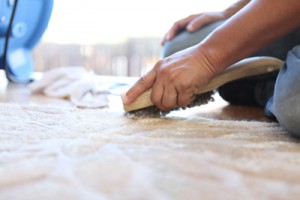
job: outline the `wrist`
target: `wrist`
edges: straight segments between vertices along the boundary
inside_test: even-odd
[[[224,65],[224,58],[226,57],[224,51],[220,51],[212,45],[209,45],[205,43],[200,43],[196,48],[197,53],[195,54],[195,58],[201,65],[202,66],[204,65],[207,70],[211,73],[212,77],[213,77],[223,72],[226,67],[226,65]]]

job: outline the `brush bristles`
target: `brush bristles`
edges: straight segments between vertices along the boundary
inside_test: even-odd
[[[214,92],[212,91],[210,91],[208,92],[196,95],[196,99],[189,104],[185,107],[181,107],[173,109],[169,111],[162,111],[158,108],[154,106],[147,107],[142,109],[131,111],[126,113],[126,115],[133,115],[138,117],[142,116],[151,117],[157,117],[164,116],[168,114],[172,111],[185,109],[187,108],[191,108],[196,106],[200,106],[208,103],[209,102],[214,100],[212,96]]]

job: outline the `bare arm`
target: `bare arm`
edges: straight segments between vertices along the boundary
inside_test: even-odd
[[[168,110],[180,106],[186,105],[194,99],[195,92],[230,65],[242,59],[276,39],[292,31],[300,26],[300,0],[253,0],[233,16],[226,22],[214,31],[203,41],[198,45],[172,55],[157,62],[153,69],[145,75],[127,92],[125,104],[129,104],[147,89],[152,87],[151,100],[154,104],[162,110]]]
[[[215,31],[198,46],[200,60],[204,56],[211,65],[214,70],[212,71],[221,71],[226,67],[260,49],[276,39],[292,31],[300,26],[300,0],[287,0],[283,1],[277,0],[253,0],[245,7],[233,16],[222,26]]]
[[[244,7],[251,1],[249,0],[238,0],[238,1],[231,5],[226,9],[223,11],[225,18],[229,18],[235,14]]]
[[[231,5],[226,9],[224,11],[212,12],[205,12],[191,15],[176,22],[173,25],[165,35],[163,38],[161,43],[163,44],[167,41],[172,40],[180,30],[185,29],[190,32],[193,32],[198,30],[202,27],[207,24],[213,23],[213,22],[229,18],[232,16],[245,6],[251,0],[238,0],[238,1]]]

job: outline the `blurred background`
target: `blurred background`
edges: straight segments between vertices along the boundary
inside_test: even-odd
[[[215,11],[222,10],[237,0],[184,0],[180,1],[154,0],[148,1],[142,0],[58,0],[54,2],[54,7],[51,19],[47,30],[41,41],[35,48],[33,52],[33,57],[35,64],[35,70],[40,72],[48,70],[55,67],[80,65],[93,70],[100,75],[127,76],[139,76],[149,70],[156,62],[160,58],[161,48],[160,41],[175,21],[192,14],[208,11]]]

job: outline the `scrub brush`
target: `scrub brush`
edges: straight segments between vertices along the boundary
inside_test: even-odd
[[[225,70],[220,74],[212,79],[209,83],[204,86],[197,92],[196,99],[189,104],[185,107],[181,107],[168,111],[162,111],[153,105],[150,98],[151,93],[151,89],[146,91],[135,100],[135,101],[128,105],[123,104],[124,109],[127,114],[132,114],[136,116],[162,116],[167,114],[172,111],[182,109],[189,108],[205,104],[213,100],[212,96],[217,88],[229,82],[243,78],[248,77],[259,75],[267,74],[276,71],[280,69],[284,61],[273,57],[251,57],[242,60],[232,65]],[[125,93],[120,96],[124,99]]]

